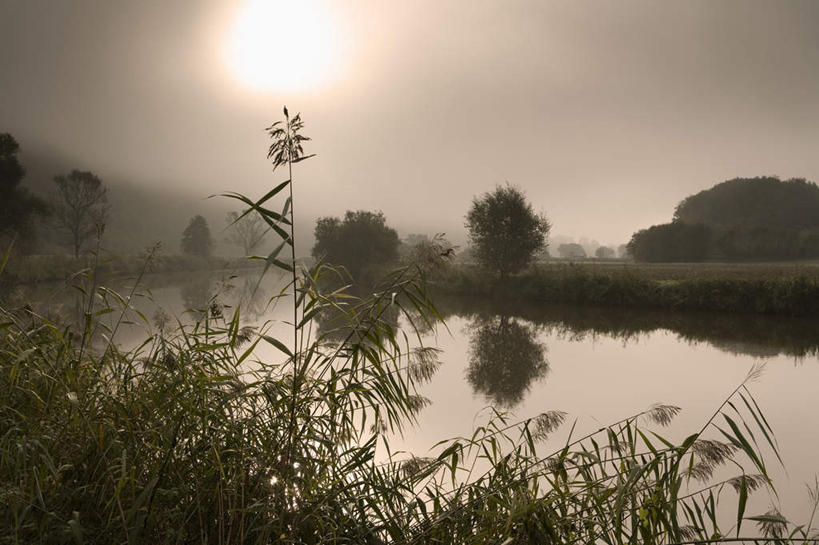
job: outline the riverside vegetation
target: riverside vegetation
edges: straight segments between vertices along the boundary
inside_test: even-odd
[[[796,316],[819,316],[819,267],[808,265],[780,264],[620,264],[563,262],[538,264],[500,282],[490,273],[470,264],[460,264],[436,275],[433,288],[445,294],[481,297],[493,297],[555,303],[697,311],[718,311]]]
[[[747,386],[761,373],[756,367],[699,428],[679,442],[671,442],[648,428],[668,424],[680,408],[657,405],[581,438],[569,431],[557,451],[544,451],[543,440],[564,425],[567,415],[555,410],[521,422],[497,411],[467,436],[440,441],[429,458],[391,452],[389,435],[410,424],[425,402],[415,390],[439,366],[436,349],[423,346],[421,331],[443,322],[425,288],[426,268],[412,264],[387,275],[371,296],[355,297],[343,288],[322,293],[322,278],[345,274],[325,263],[297,267],[294,259],[292,166],[304,159],[301,117],[290,118],[285,109],[285,121],[271,126],[273,166],[288,168],[288,178],[257,201],[233,194],[247,206],[245,214],[258,214],[282,241],[263,263],[288,272],[290,281],[270,304],[293,304],[292,338],[273,337],[270,323],[252,329],[242,325],[240,308],[225,308],[216,294],[192,323],[151,323],[133,308],[141,273],[130,290],[120,295],[100,285],[93,266],[77,278],[84,305],[78,325],[37,315],[27,308],[2,308],[0,318],[0,542],[5,543],[479,543],[689,543],[747,541],[782,543],[816,541],[811,519],[795,525],[778,512],[746,514],[749,494],[775,490],[767,469],[779,455],[774,434]],[[113,343],[119,326],[139,320],[150,330],[142,344],[126,350]],[[315,329],[314,318],[328,311],[344,324],[335,329]],[[261,343],[271,344],[282,357],[273,361],[258,360],[253,351]],[[398,312],[405,324],[399,329],[391,317]],[[270,205],[287,192],[280,209]],[[819,491],[811,489],[814,505]]]

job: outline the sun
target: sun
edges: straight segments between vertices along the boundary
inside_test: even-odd
[[[329,8],[319,0],[246,0],[238,11],[226,45],[226,59],[233,76],[243,84],[257,91],[283,92],[313,90],[335,78],[338,69],[340,42]]]

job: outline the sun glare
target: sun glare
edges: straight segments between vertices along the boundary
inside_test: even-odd
[[[226,48],[227,61],[232,73],[241,83],[258,91],[297,91],[314,89],[332,79],[338,69],[340,42],[328,6],[319,0],[246,0],[238,10]]]

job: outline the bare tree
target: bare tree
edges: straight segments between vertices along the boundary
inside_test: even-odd
[[[229,212],[226,217],[228,228],[228,240],[238,246],[242,247],[245,256],[252,255],[262,242],[268,230],[261,216],[255,213],[248,214],[243,217],[237,212]]]
[[[108,211],[107,190],[97,176],[87,171],[72,170],[68,175],[59,175],[54,177],[57,193],[54,205],[55,216],[60,226],[68,232],[73,249],[75,257],[79,256],[80,251],[89,237],[96,233],[101,233],[107,219]]]

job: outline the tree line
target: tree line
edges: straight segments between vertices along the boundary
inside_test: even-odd
[[[635,232],[628,245],[629,251],[636,261],[667,262],[718,260],[781,260],[815,258],[819,257],[819,186],[802,178],[783,180],[770,177],[735,178],[685,198],[677,205],[671,222],[654,226]]]

